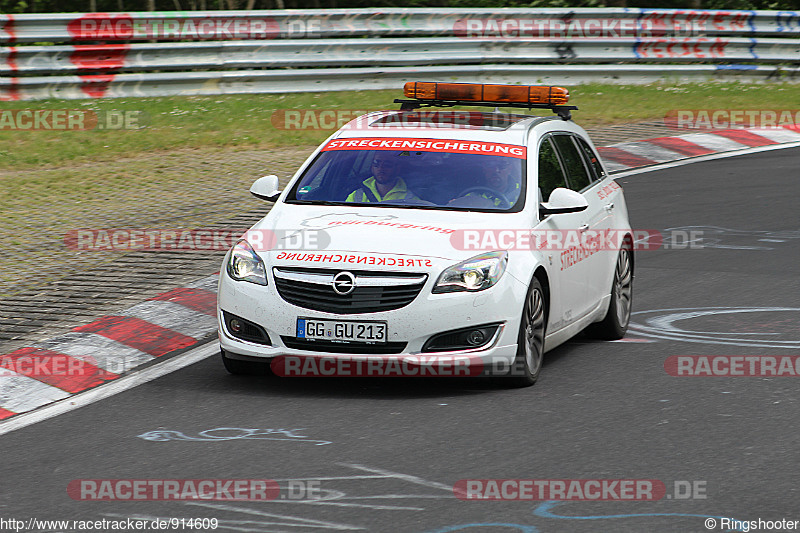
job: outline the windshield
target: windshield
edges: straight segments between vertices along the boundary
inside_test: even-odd
[[[507,156],[435,151],[404,151],[351,149],[322,151],[291,190],[287,199],[288,203],[330,204],[407,207],[480,211],[520,211],[524,202],[524,148],[517,146],[517,155]],[[473,144],[470,146],[494,146]]]

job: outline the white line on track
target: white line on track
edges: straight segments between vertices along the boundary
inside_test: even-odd
[[[37,423],[92,403],[112,396],[153,380],[157,378],[178,370],[216,354],[219,350],[217,343],[212,338],[210,342],[144,369],[132,373],[92,389],[76,394],[65,399],[30,412],[17,415],[4,422],[0,422],[0,435]]]
[[[711,154],[683,159],[619,172],[611,172],[611,177],[615,179],[622,178],[642,173],[676,167],[694,163],[730,157],[780,149],[800,147],[800,141],[796,142],[750,148],[739,150]]]

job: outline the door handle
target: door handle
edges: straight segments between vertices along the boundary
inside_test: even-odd
[[[614,209],[614,204],[613,202],[606,205],[604,206],[605,210],[610,211]]]
[[[589,224],[583,224],[578,228],[580,232],[584,232],[588,230],[589,228]]]

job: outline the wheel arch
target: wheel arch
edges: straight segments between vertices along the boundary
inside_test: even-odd
[[[631,275],[634,276],[635,274],[635,258],[634,247],[635,249],[633,238],[631,233],[627,232],[623,238],[623,243],[630,246],[630,252],[629,257],[630,255],[631,269]]]
[[[543,265],[539,265],[534,272],[533,277],[539,281],[542,287],[544,293],[546,305],[545,310],[545,323],[546,325],[549,318],[549,314],[551,307],[551,290],[547,273]]]
[[[627,230],[623,238],[619,241],[619,250],[621,250],[623,246],[627,245],[629,248],[630,254],[629,252],[632,278],[635,274],[634,243],[632,233]],[[607,286],[613,288],[613,283],[614,283],[617,260],[619,254],[616,254],[614,260],[613,267],[611,270],[610,280],[607,280]]]

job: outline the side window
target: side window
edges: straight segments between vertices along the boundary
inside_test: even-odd
[[[553,139],[560,155],[566,171],[569,188],[576,191],[580,191],[589,186],[591,180],[581,156],[572,140],[572,135],[554,135]]]
[[[589,167],[593,172],[594,176],[593,175],[594,180],[602,180],[606,176],[598,156],[592,149],[585,140],[579,137],[574,137],[585,157],[585,161],[587,162]]]
[[[538,157],[538,185],[540,189],[542,197],[542,201],[547,201],[551,192],[556,188],[561,187],[566,187],[565,177],[554,148],[548,136],[541,141]]]

